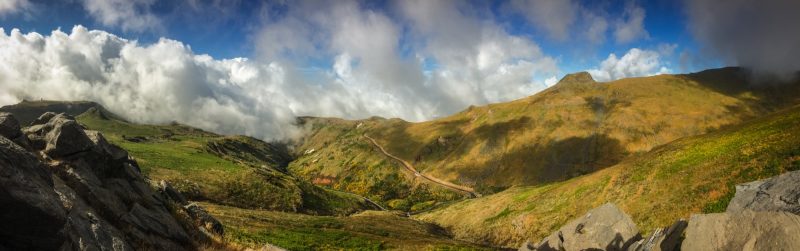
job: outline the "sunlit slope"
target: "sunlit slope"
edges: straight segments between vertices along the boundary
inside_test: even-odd
[[[285,173],[285,166],[291,159],[287,152],[279,146],[244,136],[222,136],[179,124],[163,125],[140,125],[114,119],[100,107],[94,107],[77,117],[78,121],[90,129],[102,132],[109,141],[124,148],[136,159],[145,175],[154,180],[167,180],[191,200],[198,200],[247,208],[254,208],[320,214],[334,214],[349,213],[369,207],[359,198],[349,194],[323,189]]]
[[[585,73],[568,75],[556,85],[536,95],[510,102],[470,108],[451,116],[427,122],[411,123],[400,120],[373,119],[358,121],[347,121],[332,119],[305,119],[312,132],[295,148],[302,154],[314,148],[314,153],[300,159],[289,168],[309,180],[321,179],[333,186],[360,193],[376,185],[363,176],[374,173],[363,169],[384,160],[361,136],[366,133],[374,138],[392,154],[411,162],[422,172],[454,183],[472,187],[485,194],[515,185],[545,184],[596,171],[615,164],[631,154],[641,153],[679,138],[706,133],[756,117],[797,102],[799,85],[784,84],[775,86],[768,84],[755,85],[749,82],[745,72],[738,68],[722,68],[693,74],[656,76],[624,79],[606,83],[596,83]]]
[[[564,181],[535,186],[513,187],[500,193],[458,203],[420,215],[420,219],[436,223],[452,231],[457,238],[512,247],[516,247],[528,238],[538,241],[568,221],[605,202],[614,202],[630,215],[642,230],[650,231],[655,227],[666,227],[679,218],[688,218],[691,213],[724,211],[735,190],[733,185],[776,175],[787,171],[800,169],[800,105],[743,124],[722,129],[708,134],[681,139],[656,148],[647,153],[631,157],[616,165],[593,173]]]

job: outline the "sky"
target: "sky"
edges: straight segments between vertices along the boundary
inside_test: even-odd
[[[0,0],[0,105],[14,104],[24,99],[77,100],[96,101],[131,121],[156,124],[176,121],[219,133],[243,134],[269,140],[284,140],[301,136],[305,130],[294,125],[296,116],[325,116],[358,119],[373,116],[396,117],[411,121],[424,121],[453,114],[469,106],[508,101],[532,95],[557,83],[565,74],[587,70],[596,80],[604,82],[629,77],[685,73],[726,66],[744,66],[756,72],[792,78],[800,67],[795,55],[800,55],[800,18],[792,11],[800,8],[800,0],[732,0],[722,3],[712,0],[596,1],[558,0],[450,1],[345,1],[145,0]]]

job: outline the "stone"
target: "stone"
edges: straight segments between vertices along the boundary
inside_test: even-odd
[[[687,220],[681,219],[669,227],[665,228],[658,228],[645,238],[634,243],[627,249],[630,251],[668,251],[679,250],[680,245],[682,240],[682,236],[688,224]]]
[[[0,206],[0,221],[2,225],[0,229],[0,245],[11,250],[57,250],[64,238],[58,234],[61,230],[61,226],[66,222],[66,214],[59,202],[59,196],[53,189],[52,177],[35,157],[24,149],[4,137],[0,137]]]
[[[106,154],[110,156],[114,160],[120,160],[128,158],[128,152],[116,146],[109,143],[100,132],[91,130],[84,130],[89,139],[93,142],[94,146],[94,151],[102,154]]]
[[[681,246],[681,250],[800,250],[800,216],[786,212],[757,212],[745,210],[740,212],[694,215],[690,218],[686,232],[686,237]]]
[[[45,136],[46,145],[44,151],[49,157],[56,158],[65,157],[70,155],[88,150],[94,146],[94,144],[86,134],[83,129],[75,120],[68,116],[60,114],[52,118],[47,124],[48,126],[52,128]]]
[[[629,216],[613,204],[608,203],[591,210],[585,215],[561,227],[559,230],[547,237],[536,245],[528,245],[530,250],[626,250],[632,244],[641,238],[638,229]]]
[[[212,216],[204,209],[195,203],[190,204],[183,207],[189,215],[196,221],[200,223],[200,225],[204,227],[215,234],[222,236],[224,233],[224,229],[222,224],[216,219]]]
[[[178,204],[182,206],[188,205],[189,203],[182,194],[181,194],[176,190],[167,182],[163,180],[162,180],[158,183],[159,187],[159,192],[160,192],[166,197]]]
[[[32,126],[37,125],[41,125],[45,124],[51,120],[51,119],[57,115],[56,113],[52,112],[45,112],[36,119],[33,121],[32,121],[30,125]]]
[[[0,136],[4,137],[11,140],[18,138],[22,135],[21,129],[19,123],[15,117],[11,113],[0,112]]]
[[[800,215],[800,171],[793,171],[781,175],[766,179],[737,185],[735,195],[731,200],[727,208],[726,212],[739,212],[747,210],[758,211],[785,211]]]

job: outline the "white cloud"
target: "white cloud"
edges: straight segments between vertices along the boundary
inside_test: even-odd
[[[0,0],[0,17],[7,15],[16,13],[21,12],[31,7],[31,3],[27,0]]]
[[[107,26],[118,27],[125,31],[137,31],[139,32],[154,29],[158,30],[162,29],[161,20],[150,11],[150,7],[155,3],[155,0],[82,0],[83,7],[95,20]]]
[[[610,81],[625,78],[632,77],[649,76],[671,72],[672,71],[661,63],[659,53],[654,51],[646,50],[641,50],[637,48],[631,48],[626,54],[619,58],[612,52],[608,58],[601,62],[599,68],[587,70],[596,81]]]
[[[625,8],[622,19],[618,20],[615,27],[614,35],[617,43],[628,43],[641,38],[648,38],[649,34],[644,27],[644,21],[646,14],[644,9],[638,6],[629,3]]]

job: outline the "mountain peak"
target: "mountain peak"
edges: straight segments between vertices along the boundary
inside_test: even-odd
[[[580,72],[579,72],[568,74],[561,79],[557,84],[569,84],[576,83],[574,84],[587,83],[596,83],[596,82],[588,72],[584,71]]]

